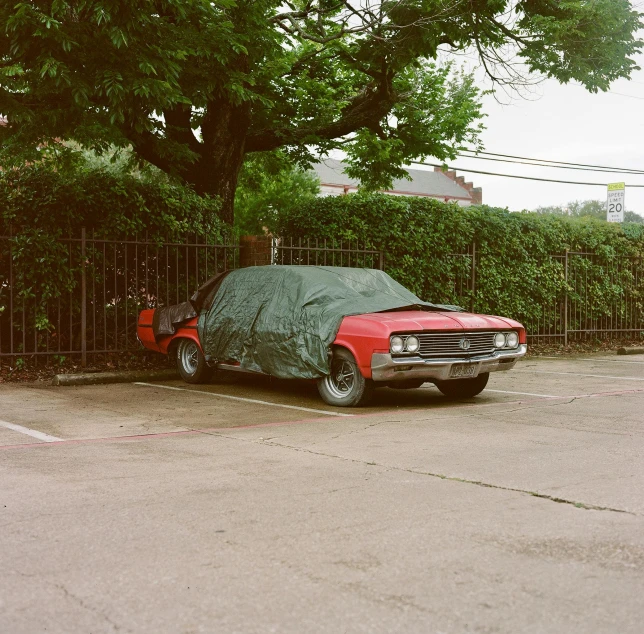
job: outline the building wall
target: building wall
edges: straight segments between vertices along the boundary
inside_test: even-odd
[[[462,207],[466,207],[477,203],[473,199],[459,199],[452,197],[429,196],[410,193],[406,193],[394,191],[383,191],[382,193],[395,196],[411,196],[435,198],[444,202],[455,202]],[[343,195],[346,193],[354,193],[358,191],[357,188],[326,184],[321,184],[320,189],[320,197],[333,196],[338,196]]]
[[[409,178],[394,179],[392,189],[381,191],[387,195],[402,196],[427,197],[446,202],[454,202],[464,207],[472,205],[482,204],[482,189],[474,187],[472,182],[467,182],[463,176],[457,176],[455,171],[436,167],[432,170],[407,169]],[[358,191],[359,182],[347,176],[344,170],[346,166],[342,161],[335,159],[324,159],[314,166],[321,183],[321,196],[333,196],[342,195]]]

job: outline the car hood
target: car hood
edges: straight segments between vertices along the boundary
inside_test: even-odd
[[[345,318],[345,322],[351,320],[365,320],[374,325],[378,324],[393,332],[432,330],[472,330],[505,329],[519,326],[518,322],[494,316],[456,312],[394,311],[396,312],[369,313]]]

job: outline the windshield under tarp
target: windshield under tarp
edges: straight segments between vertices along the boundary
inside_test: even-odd
[[[262,266],[235,270],[223,279],[210,305],[201,313],[198,323],[200,340],[207,359],[212,362],[238,361],[244,370],[260,372],[281,378],[316,379],[329,373],[328,351],[336,336],[342,320],[346,316],[414,307],[438,310],[457,310],[456,307],[440,306],[424,302],[380,270],[336,267],[296,266]]]

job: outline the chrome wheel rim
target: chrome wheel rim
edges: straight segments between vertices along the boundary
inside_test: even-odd
[[[333,362],[331,368],[331,374],[325,377],[325,384],[329,392],[335,397],[340,399],[349,397],[354,388],[356,376],[355,375],[355,368],[352,364],[345,360],[340,359]]]
[[[198,366],[198,357],[199,351],[195,342],[190,342],[181,346],[180,357],[182,366],[186,372],[188,374],[192,375],[196,373]]]

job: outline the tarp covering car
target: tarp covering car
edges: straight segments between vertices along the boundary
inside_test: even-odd
[[[206,359],[210,362],[237,361],[243,370],[260,372],[281,378],[316,379],[329,373],[329,349],[345,316],[385,311],[410,307],[419,307],[429,310],[459,310],[455,307],[434,305],[421,300],[382,271],[367,269],[309,266],[263,266],[234,270],[220,282],[217,292],[203,308],[198,321],[199,336]]]

